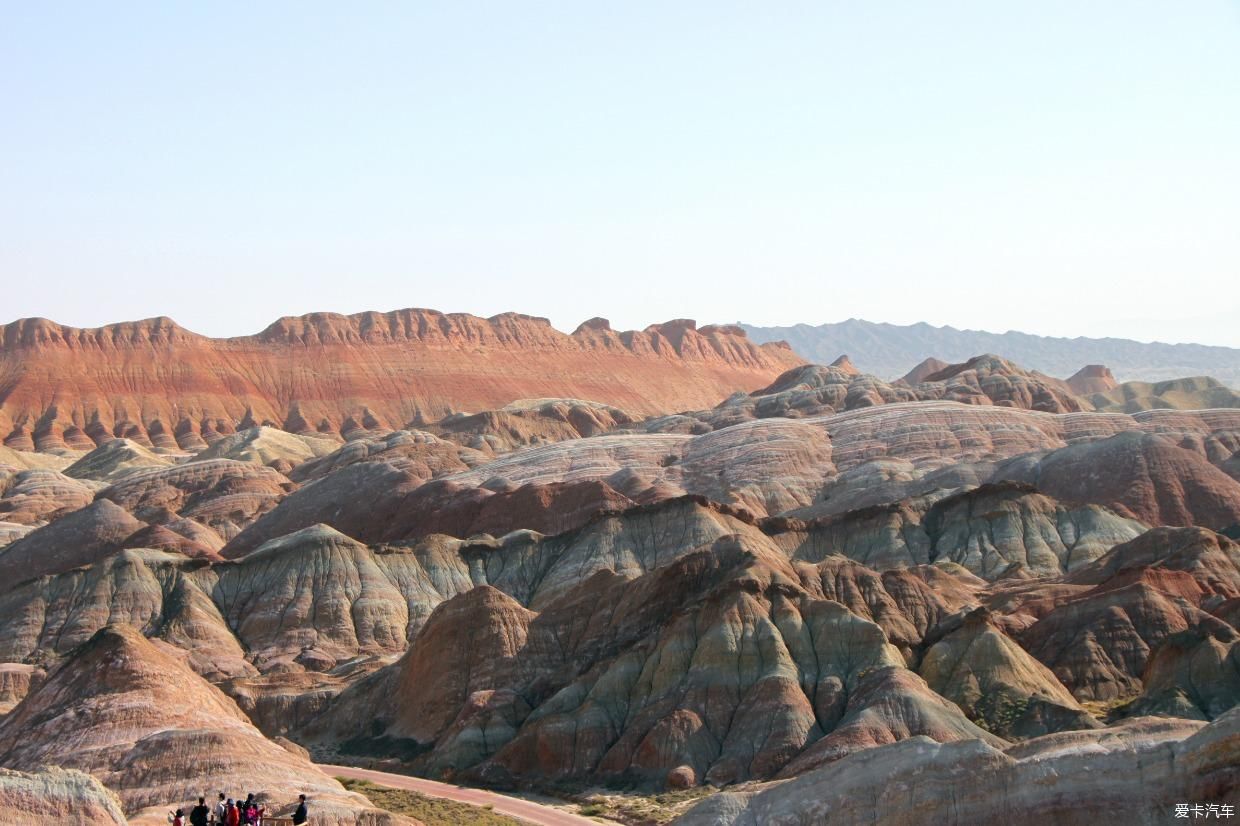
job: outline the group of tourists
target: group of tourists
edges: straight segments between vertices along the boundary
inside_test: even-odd
[[[219,792],[218,801],[213,808],[207,806],[205,797],[199,797],[198,805],[190,810],[187,825],[183,809],[178,809],[168,816],[172,826],[262,826],[265,809],[258,802],[252,792],[245,800],[227,798],[224,792]],[[292,823],[298,826],[307,823],[308,813],[306,795],[300,794],[297,808],[292,816]]]

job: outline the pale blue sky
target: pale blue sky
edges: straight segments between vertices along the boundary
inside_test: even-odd
[[[628,328],[674,317],[761,323],[823,322],[853,317],[992,329],[1240,344],[1240,0],[943,0],[787,3],[29,3],[4,0],[0,22],[0,322],[35,314],[82,326],[166,313],[196,331],[219,335],[255,332],[280,314],[425,306],[488,315],[508,309],[548,316],[564,330],[595,314]]]

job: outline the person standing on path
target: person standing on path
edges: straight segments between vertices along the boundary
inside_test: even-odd
[[[308,815],[306,796],[302,793],[299,797],[299,804],[293,816],[292,821],[295,826],[300,826],[307,823]]]

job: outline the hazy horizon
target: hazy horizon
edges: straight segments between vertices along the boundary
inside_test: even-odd
[[[212,337],[253,334],[280,316],[421,306],[488,316],[508,310],[546,317],[565,331],[598,314],[627,329],[678,317],[769,326],[865,319],[1068,337],[1111,337],[1240,347],[1240,231],[1240,4],[1218,1],[1179,5],[1057,2],[1019,7],[959,0],[945,3],[795,4],[774,10],[700,3],[590,8],[561,3],[529,8],[380,6],[361,14],[324,3],[192,6],[14,6],[0,35],[0,97],[6,116],[0,246],[5,321],[35,315],[82,327],[165,315]]]
[[[487,318],[510,312],[546,319],[553,328],[569,335],[582,323],[593,318],[607,318],[615,330],[639,330],[681,318],[691,318],[699,328],[710,325],[740,325],[770,328],[818,327],[855,321],[868,324],[904,327],[927,325],[937,329],[952,329],[960,332],[1005,335],[1011,334],[1071,340],[1076,339],[1102,340],[1107,339],[1127,340],[1147,344],[1181,344],[1240,349],[1226,344],[1218,345],[1192,341],[1173,341],[1125,336],[1095,335],[1050,335],[1022,329],[1001,330],[918,321],[905,324],[855,317],[823,322],[796,322],[784,324],[758,324],[745,319],[713,320],[681,316],[653,319],[644,323],[629,325],[618,324],[605,314],[589,315],[572,324],[561,324],[538,313],[511,310],[483,315],[462,310],[449,310],[432,307],[394,307],[385,309],[371,308],[347,312],[324,309],[274,316],[265,324],[258,328],[240,333],[218,334],[183,323],[180,319],[165,313],[140,318],[116,319],[98,324],[74,325],[60,319],[37,315],[0,320],[0,327],[16,321],[32,318],[44,318],[55,323],[87,329],[165,317],[169,318],[179,326],[194,333],[214,338],[241,337],[258,334],[280,318],[316,314],[353,315],[372,312],[383,314],[411,309],[433,310],[449,315],[462,313]]]

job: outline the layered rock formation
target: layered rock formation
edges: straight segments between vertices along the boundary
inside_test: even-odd
[[[317,822],[328,824],[401,824],[405,820],[373,809],[364,798],[348,792],[300,755],[265,739],[231,700],[192,672],[174,656],[129,627],[106,627],[73,652],[42,686],[31,693],[0,722],[0,764],[26,772],[52,765],[90,773],[117,794],[129,815],[184,806],[211,789],[261,789],[260,798],[275,810],[302,792],[315,797]]]
[[[575,589],[551,599],[534,615],[497,591],[478,589],[443,604],[423,628],[404,660],[383,676],[390,688],[340,696],[336,723],[368,714],[360,698],[389,697],[370,710],[384,739],[407,740],[421,770],[507,784],[525,781],[531,774],[555,780],[606,779],[658,784],[706,781],[721,784],[773,776],[799,755],[809,765],[919,733],[943,740],[982,738],[999,744],[905,668],[903,658],[879,626],[822,595],[822,575],[811,566],[796,567],[758,534],[750,538],[724,537],[669,559],[643,575],[603,567]]]
[[[129,826],[119,800],[92,776],[78,771],[55,768],[48,768],[29,773],[0,769],[0,812],[0,821],[15,824],[28,820],[38,820],[71,826]]]
[[[615,332],[603,319],[585,323],[570,336],[554,330],[546,319],[508,313],[488,319],[415,309],[348,316],[324,313],[279,320],[258,335],[220,340],[195,335],[165,317],[92,329],[73,329],[42,319],[24,319],[0,328],[0,374],[11,376],[0,411],[0,432],[6,445],[22,449],[90,449],[112,437],[128,437],[148,447],[196,449],[236,430],[266,423],[291,432],[344,434],[437,419],[448,413],[497,408],[518,399],[572,396],[646,413],[711,405],[734,390],[758,387],[801,360],[783,345],[755,345],[737,327],[698,327],[691,321],[673,321],[637,332]]]
[[[259,337],[210,343],[163,324],[70,333],[32,325],[16,350],[54,352],[92,364],[89,380],[71,372],[58,409],[14,422],[10,443],[43,447],[41,454],[0,448],[0,766],[31,772],[44,762],[87,770],[116,792],[139,823],[158,819],[173,801],[248,773],[285,785],[308,769],[304,752],[262,738],[287,736],[338,760],[389,758],[410,772],[506,786],[617,784],[649,789],[761,783],[823,777],[865,800],[841,805],[850,818],[886,815],[882,784],[937,795],[955,762],[1002,784],[1027,784],[1040,767],[1075,767],[1069,753],[1097,753],[1102,768],[1157,762],[1146,802],[1174,787],[1216,796],[1233,781],[1207,764],[1229,741],[1240,630],[1240,498],[1240,412],[1229,410],[1098,412],[1080,393],[1109,383],[1103,370],[1087,370],[1067,384],[991,356],[925,365],[898,383],[860,374],[845,356],[828,366],[793,364],[786,351],[751,348],[732,331],[675,323],[642,335],[615,334],[597,320],[566,337],[526,318],[475,319],[408,314],[292,320]],[[721,819],[803,817],[760,787],[717,798]],[[680,412],[626,404],[631,368],[688,403]],[[308,776],[342,822],[385,822],[323,777]],[[13,786],[90,799],[81,784],[22,777]],[[1006,790],[997,798],[1059,818],[1061,802]],[[999,802],[967,796],[945,817],[989,817]],[[180,386],[217,362],[237,369],[223,385]],[[1211,783],[1188,788],[1176,761],[1189,754]],[[138,404],[152,374],[181,395]],[[444,414],[456,392],[481,398],[488,409]],[[237,752],[238,761],[191,764],[187,753]],[[1206,752],[1179,742],[1214,720]],[[1064,785],[1065,800],[1087,800],[1089,783]],[[1194,719],[1192,724],[1131,720],[1150,713]],[[605,373],[617,395],[586,398]],[[549,366],[581,368],[568,382],[552,377]],[[133,366],[122,395],[114,359]],[[163,375],[173,355],[190,366]]]
[[[174,464],[169,458],[159,455],[131,440],[123,438],[115,438],[104,442],[92,450],[64,470],[65,475],[75,478],[110,483],[136,471],[152,468],[167,467]]]
[[[464,536],[481,531],[497,535],[524,528],[553,533],[581,525],[596,512],[688,494],[739,506],[757,516],[784,514],[810,519],[939,491],[938,495],[1001,480],[1045,482],[1059,500],[1097,504],[1147,524],[1203,524],[1220,529],[1240,521],[1240,483],[1210,463],[1230,458],[1240,436],[1240,414],[1229,411],[1172,412],[1152,411],[1134,416],[1087,414],[1052,415],[1003,407],[922,402],[890,404],[806,419],[760,418],[698,435],[664,432],[611,433],[515,451],[425,485],[426,470],[381,461],[359,461],[286,498],[230,542],[225,555],[238,556],[275,537],[321,522],[367,542],[408,540],[436,532]],[[1075,527],[1065,523],[1061,549],[1076,544]]]
[[[142,528],[143,524],[122,508],[107,500],[102,500],[30,533],[8,546],[0,556],[0,587],[8,587],[28,579],[62,572],[94,562],[121,548],[126,540]]]
[[[33,469],[14,471],[0,469],[0,519],[13,524],[34,526],[41,525],[86,506],[92,502],[95,494],[91,487],[54,470],[46,469]]]
[[[1175,820],[1176,806],[1187,801],[1218,805],[1234,800],[1240,787],[1240,710],[1212,724],[1142,718],[1112,729],[1049,735],[1004,749],[977,740],[940,744],[921,737],[857,754],[783,783],[744,792],[724,792],[707,800],[676,821],[677,826],[809,826],[822,823],[841,824],[1004,823],[1020,826],[1050,823],[1086,826],[1104,821],[1154,825]]]
[[[1067,729],[1099,727],[1098,722],[1084,710],[1050,670],[1036,660],[996,626],[986,609],[979,609],[969,615],[960,626],[930,648],[921,663],[920,672],[932,690],[961,707],[971,718],[982,723],[987,730],[1006,737],[1029,737]]]

